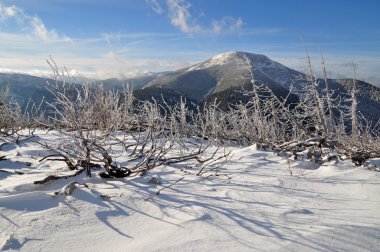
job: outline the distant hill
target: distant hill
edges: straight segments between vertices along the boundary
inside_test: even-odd
[[[173,106],[181,102],[181,100],[186,103],[187,107],[191,110],[195,110],[197,108],[198,104],[197,102],[187,97],[183,97],[183,95],[177,91],[171,89],[167,89],[154,87],[149,87],[147,88],[134,90],[134,97],[135,97],[137,101],[154,101],[163,106],[164,107],[169,106]]]
[[[150,73],[145,75],[138,77],[122,79],[113,78],[102,80],[103,83],[105,88],[109,90],[114,89],[119,90],[127,87],[132,89],[135,90],[140,89],[145,86],[150,82],[157,78],[158,74],[154,73]]]
[[[9,94],[12,98],[16,100],[23,110],[27,105],[29,100],[34,101],[37,105],[43,100],[51,101],[53,97],[48,90],[46,81],[52,81],[54,80],[23,74],[18,74],[0,73],[0,92],[4,92],[5,88],[9,90]]]
[[[48,81],[51,84],[56,83],[53,79],[23,74],[0,73],[0,92],[4,92],[5,88],[9,90],[9,96],[16,100],[23,110],[25,108],[30,100],[38,104],[43,100],[50,103],[54,101],[54,97],[47,88],[48,86]],[[115,78],[113,79],[107,79],[102,81],[106,90],[121,90],[127,87],[135,89],[138,89],[145,85],[155,78],[157,76],[154,74],[150,74],[145,76],[121,80]],[[44,108],[47,108],[46,103]]]

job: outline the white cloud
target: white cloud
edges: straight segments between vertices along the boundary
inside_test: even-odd
[[[225,17],[224,17],[220,20],[212,20],[212,29],[214,33],[219,34],[223,31],[225,30],[229,32],[237,32],[242,27],[243,23],[243,22],[242,18],[236,18],[228,16],[227,16]]]
[[[51,40],[55,40],[59,39],[59,36],[55,30],[48,30],[42,20],[36,16],[30,18],[30,25],[33,33],[36,37],[41,39],[42,40],[47,41]]]
[[[124,60],[116,53],[112,51],[111,51],[107,53],[103,56],[108,60],[112,60],[117,65],[125,66],[129,64]]]
[[[9,18],[14,17],[19,13],[22,11],[17,7],[15,5],[9,6],[3,6],[0,2],[0,21],[3,21]]]
[[[197,24],[197,23],[192,17],[189,11],[191,4],[190,4],[184,0],[168,0],[167,3],[170,18],[171,22],[172,25],[178,28],[183,32],[185,33],[189,33],[198,32],[202,30],[201,26]]]
[[[163,69],[167,69],[174,70],[186,67],[190,65],[190,63],[186,61],[182,60],[175,60],[153,59],[145,59],[141,58],[137,59],[127,59],[118,52],[110,51],[103,55],[103,56],[110,65],[117,66],[118,70],[122,69],[126,72],[133,71],[142,73],[148,71],[159,71]]]
[[[11,18],[14,18],[22,31],[28,31],[37,38],[43,41],[48,42],[57,41],[61,40],[65,42],[72,42],[72,40],[67,36],[63,34],[59,34],[53,29],[48,29],[42,20],[37,16],[31,16],[27,14],[20,8],[14,5],[10,6],[5,6],[0,1],[0,21],[4,22],[5,21]]]
[[[96,37],[86,38],[72,38],[76,46],[72,46],[68,43],[64,41],[65,38],[61,36],[59,40],[49,43],[49,46],[40,42],[42,38],[48,39],[56,36],[38,22],[38,20],[35,20],[35,33],[40,35],[35,35],[30,25],[30,32],[26,34],[18,32],[0,32],[0,72],[18,72],[42,76],[49,76],[51,70],[45,60],[51,55],[59,66],[66,66],[70,69],[81,72],[85,76],[91,78],[107,78],[125,76],[139,75],[148,72],[157,72],[178,69],[189,65],[185,60],[186,56],[178,56],[172,52],[169,53],[152,46],[153,41],[156,46],[156,41],[177,38],[177,33],[170,34],[148,33],[114,33],[102,34]],[[107,45],[107,40],[111,43]],[[162,48],[167,47],[162,44]]]
[[[122,36],[120,33],[104,33],[100,35],[102,36],[101,37],[108,43],[106,44],[110,44],[114,41],[120,41]]]
[[[196,19],[192,15],[190,11],[192,5],[186,0],[166,0],[166,5],[167,9],[164,9],[158,0],[145,0],[154,12],[161,15],[167,12],[169,18],[172,25],[177,28],[184,33],[189,33],[212,32],[218,34],[224,32],[234,33],[240,30],[243,24],[242,18],[236,18],[229,16],[224,17],[219,20],[211,20],[211,27],[203,26],[198,23]]]
[[[153,11],[157,13],[158,14],[162,14],[164,11],[160,3],[156,0],[146,0],[146,1]]]
[[[357,67],[356,71],[357,79],[365,81],[380,88],[380,76],[373,75],[379,69],[380,65],[378,61],[378,56],[358,55],[353,59],[354,63]],[[349,56],[336,54],[325,55],[325,62],[328,73],[328,78],[352,78],[353,76],[352,60]],[[306,70],[305,56],[301,53],[282,53],[274,52],[273,56],[269,55],[268,56],[290,68],[304,73]],[[310,53],[312,64],[314,71],[318,77],[323,77],[320,54],[316,53]]]

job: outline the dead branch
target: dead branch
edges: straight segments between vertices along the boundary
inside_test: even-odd
[[[197,174],[197,176],[200,176],[205,168],[211,164],[216,162],[217,161],[221,159],[226,158],[226,159],[223,163],[223,164],[228,162],[229,161],[228,158],[231,153],[230,151],[229,153],[225,153],[225,154],[216,158],[213,157],[215,156],[214,154],[211,158],[204,162],[205,163],[202,167]]]
[[[169,185],[162,188],[158,190],[155,194],[156,195],[158,195],[164,190],[171,187],[179,182],[185,178],[186,177],[181,177],[181,178],[170,184]]]
[[[11,171],[0,169],[0,173],[1,172],[12,174],[23,175],[24,173],[25,172],[15,171]]]
[[[54,161],[61,161],[65,162],[70,170],[75,170],[77,169],[77,165],[74,165],[68,157],[64,155],[59,153],[60,154],[53,154],[46,156],[39,160],[39,162],[41,162],[45,160]],[[54,159],[56,158],[51,159],[50,157],[61,157],[64,159]]]
[[[34,181],[33,184],[44,184],[50,181],[62,179],[66,179],[77,176],[77,175],[81,174],[84,170],[85,169],[81,169],[79,170],[74,173],[70,175],[62,176],[51,175],[47,177],[42,180]]]

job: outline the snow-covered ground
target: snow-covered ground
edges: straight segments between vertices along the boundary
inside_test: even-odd
[[[233,154],[231,160],[216,172],[210,171],[200,176],[195,175],[199,170],[181,164],[156,168],[144,176],[138,176],[125,179],[100,179],[95,169],[93,178],[87,178],[84,173],[73,178],[56,180],[42,185],[33,185],[34,181],[42,179],[49,175],[71,175],[64,162],[37,161],[49,153],[42,146],[31,141],[53,142],[58,140],[59,134],[53,132],[40,135],[18,145],[12,144],[3,145],[0,155],[9,159],[0,162],[0,170],[21,171],[23,175],[0,172],[0,250],[41,251],[380,251],[380,173],[361,167],[356,167],[347,161],[333,161],[319,167],[307,161],[289,161],[271,152],[258,150],[254,147],[229,147]],[[73,181],[84,183],[90,188],[82,186],[76,189],[71,196],[58,195],[53,197],[54,192]]]

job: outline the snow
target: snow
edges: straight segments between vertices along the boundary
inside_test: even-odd
[[[225,53],[219,54],[213,57],[209,60],[207,62],[204,67],[206,68],[208,67],[220,65],[224,65],[225,64],[230,62],[228,61],[235,59],[237,54],[237,52],[229,52]]]
[[[187,69],[188,72],[191,71],[197,70],[211,68],[209,67],[219,66],[232,63],[243,65],[246,64],[241,56],[238,56],[243,53],[235,52],[228,52],[226,53],[219,54],[213,57],[206,61],[196,64],[192,66]]]
[[[270,59],[264,55],[242,52],[237,51],[233,51],[216,55],[208,60],[194,65],[187,68],[187,72],[206,69],[217,66],[229,65],[245,67],[248,65],[244,57],[248,57],[250,59],[253,69],[260,72],[270,79],[283,85],[285,85],[284,79],[289,79],[289,69],[281,64]]]
[[[0,162],[0,170],[25,172],[21,175],[0,172],[0,250],[7,251],[378,251],[380,247],[380,173],[356,166],[348,161],[331,161],[320,166],[308,161],[288,160],[271,152],[258,149],[254,146],[244,147],[228,146],[233,156],[229,162],[216,170],[209,170],[202,176],[197,176],[198,169],[180,164],[156,168],[144,176],[137,176],[124,179],[102,179],[95,175],[100,171],[95,169],[91,178],[85,177],[84,173],[72,178],[56,180],[42,185],[34,185],[33,181],[42,179],[51,174],[68,175],[73,173],[66,168],[65,162],[37,161],[49,153],[34,141],[49,143],[58,142],[63,136],[58,131],[46,133],[40,131],[36,137],[17,145],[13,144],[4,145],[0,152],[0,156],[6,156],[8,160]],[[73,181],[88,185],[77,187],[71,196],[59,195],[54,196],[54,192]],[[117,155],[122,161],[122,152]],[[378,166],[378,160],[371,163]],[[30,166],[24,164],[29,161]]]

